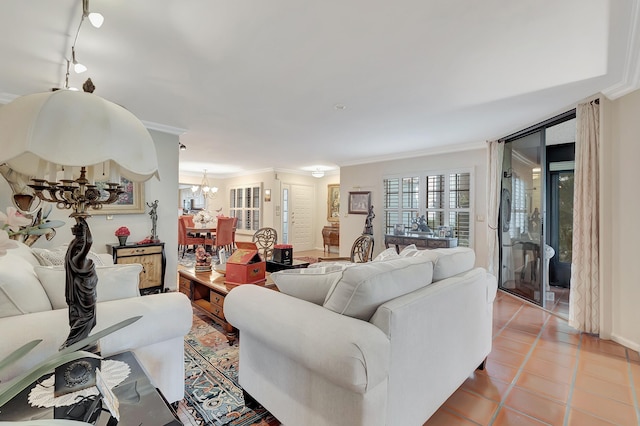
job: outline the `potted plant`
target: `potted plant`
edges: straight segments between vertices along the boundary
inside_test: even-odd
[[[122,246],[126,245],[126,243],[127,239],[130,234],[130,233],[129,229],[125,226],[123,226],[118,228],[115,232],[115,236],[117,236],[119,240],[119,244]]]

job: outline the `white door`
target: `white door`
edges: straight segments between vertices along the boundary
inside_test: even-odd
[[[312,230],[312,222],[313,200],[314,189],[312,186],[291,184],[289,195],[289,243],[293,245],[294,252],[299,251],[312,250],[314,240]]]

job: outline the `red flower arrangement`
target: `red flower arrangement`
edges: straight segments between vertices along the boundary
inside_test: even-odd
[[[119,236],[117,237],[124,236],[128,236],[130,235],[130,231],[129,230],[126,226],[122,226],[115,231],[115,236]]]

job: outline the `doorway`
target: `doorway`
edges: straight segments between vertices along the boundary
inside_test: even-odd
[[[287,243],[293,245],[294,251],[301,251],[312,250],[314,241],[312,229],[313,217],[312,213],[314,205],[313,201],[314,197],[314,188],[308,185],[292,184],[282,184],[283,216],[283,224],[282,222],[283,236],[282,241]]]
[[[500,288],[550,310],[559,311],[566,309],[568,316],[568,304],[571,263],[574,147],[575,143],[575,110],[566,113],[506,138],[503,159],[502,194],[500,214]]]

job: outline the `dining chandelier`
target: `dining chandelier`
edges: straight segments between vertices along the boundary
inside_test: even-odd
[[[207,171],[208,170],[204,169],[204,173],[202,181],[200,186],[196,185],[192,186],[192,193],[200,195],[206,198],[214,198],[218,192],[218,188],[214,186],[212,188],[210,185],[207,176]]]

